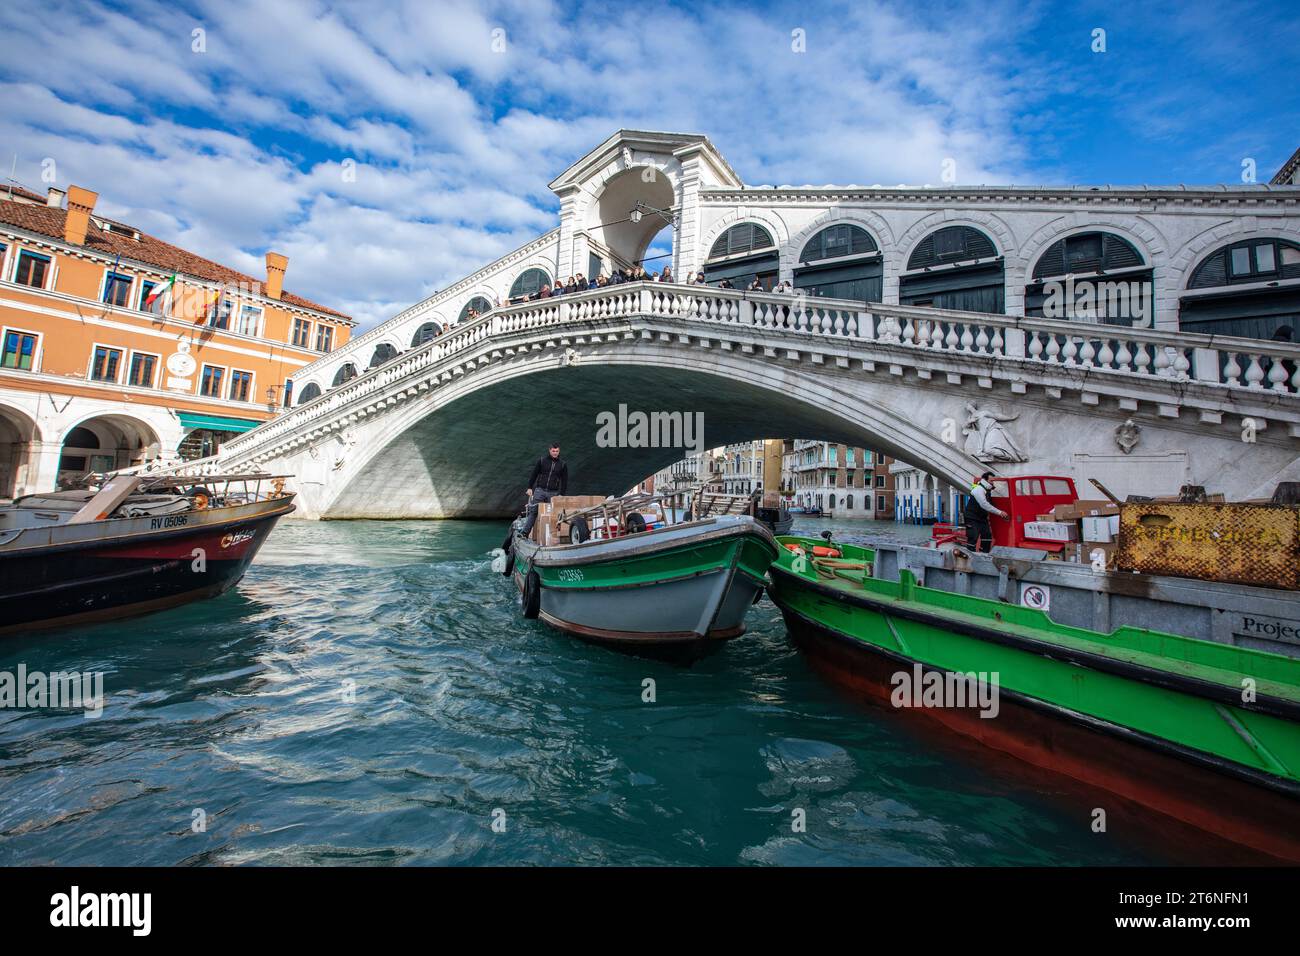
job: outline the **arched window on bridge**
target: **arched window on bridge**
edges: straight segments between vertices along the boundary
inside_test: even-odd
[[[544,285],[549,285],[551,280],[547,272],[539,268],[529,268],[519,275],[514,281],[510,289],[509,298],[513,300],[524,298],[537,294]]]
[[[315,383],[308,383],[302,390],[298,397],[297,405],[303,405],[317,398],[321,395],[321,387]]]
[[[477,296],[470,299],[465,305],[461,311],[457,321],[462,322],[468,321],[487,312],[492,308],[492,303],[486,298],[481,296]],[[517,285],[519,280],[515,280]]]
[[[424,344],[436,337],[442,332],[441,327],[436,322],[425,322],[416,331],[412,339],[411,347],[414,348]]]
[[[1269,339],[1281,328],[1290,326],[1294,341],[1300,341],[1300,243],[1280,237],[1237,241],[1216,249],[1198,264],[1180,301],[1180,328],[1192,332]]]
[[[725,278],[735,289],[745,290],[756,277],[766,291],[776,284],[779,265],[779,254],[770,233],[760,225],[753,223],[740,223],[729,228],[715,241],[703,268],[707,284],[716,286]]]
[[[367,368],[373,368],[382,365],[396,357],[399,353],[395,347],[388,343],[379,343],[373,352]]]
[[[332,387],[336,387],[357,376],[357,368],[351,363],[344,363],[338,370],[333,380]]]
[[[1152,271],[1133,243],[1114,233],[1092,231],[1064,237],[1047,248],[1034,264],[1031,281],[1025,287],[1025,311],[1027,316],[1102,322],[1107,324],[1149,326],[1154,318]]]
[[[799,263],[794,272],[793,285],[811,295],[876,303],[881,300],[883,267],[881,253],[876,242],[864,228],[850,224],[837,224],[821,230],[804,245],[799,257]]]
[[[912,252],[900,282],[900,300],[901,304],[1002,314],[1005,307],[1003,263],[992,240],[979,230],[968,226],[955,225],[940,228],[926,236]]]

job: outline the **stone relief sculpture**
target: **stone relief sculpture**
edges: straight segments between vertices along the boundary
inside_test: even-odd
[[[967,418],[962,431],[966,435],[965,452],[984,462],[1023,462],[1028,460],[1010,435],[1004,424],[1018,418],[1019,412],[1009,415],[988,407],[982,408],[968,402],[966,406]]]
[[[1141,426],[1136,424],[1131,418],[1115,428],[1115,441],[1122,452],[1128,455],[1140,440]]]

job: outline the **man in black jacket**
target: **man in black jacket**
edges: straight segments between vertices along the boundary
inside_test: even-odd
[[[566,464],[560,457],[560,447],[558,443],[552,443],[547,454],[537,460],[527,482],[530,499],[527,510],[526,522],[522,533],[526,537],[530,534],[536,521],[538,504],[549,500],[554,496],[567,494],[568,473]]]

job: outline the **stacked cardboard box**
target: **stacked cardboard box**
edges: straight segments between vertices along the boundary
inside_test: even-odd
[[[549,546],[568,542],[569,523],[558,521],[559,516],[563,513],[576,511],[597,505],[606,500],[605,496],[597,495],[567,495],[553,497],[549,501],[540,503],[538,507],[538,517],[532,533],[532,539],[543,546]]]
[[[1056,532],[1056,539],[1073,543],[1065,555],[1066,559],[1083,563],[1092,563],[1097,559],[1099,551],[1107,567],[1111,565],[1116,546],[1115,541],[1118,532],[1119,506],[1108,500],[1079,500],[1072,503],[1056,505],[1050,514],[1039,516],[1039,522],[1049,522],[1070,530]],[[1028,535],[1031,525],[1027,523],[1025,527]]]
[[[1053,520],[1040,520],[1035,522],[1025,522],[1024,527],[1024,534],[1027,538],[1041,541],[1068,542],[1078,540],[1078,529],[1076,523]]]

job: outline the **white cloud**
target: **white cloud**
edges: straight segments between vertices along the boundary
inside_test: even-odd
[[[1013,107],[1036,82],[1030,62],[995,66],[997,44],[1034,22],[1013,8],[979,7],[921,21],[908,9],[866,4],[819,12],[800,5],[790,15],[738,6],[637,8],[615,15],[606,4],[572,9],[530,2],[370,4],[235,0],[200,3],[195,14],[150,1],[90,12],[56,1],[40,19],[9,6],[0,13],[6,44],[0,142],[19,154],[19,178],[38,184],[40,158],[57,157],[61,181],[98,190],[103,211],[212,258],[257,274],[267,247],[289,255],[287,288],[374,323],[554,226],[556,202],[545,183],[620,126],[700,132],[710,135],[748,182],[938,182],[943,159],[954,157],[962,182],[1024,180],[1026,159],[1011,130]],[[191,52],[191,30],[206,30],[206,53]],[[790,50],[794,28],[806,30],[807,53]],[[340,163],[350,157],[358,163],[355,181],[344,179]],[[493,30],[505,30],[505,52],[492,52]]]

